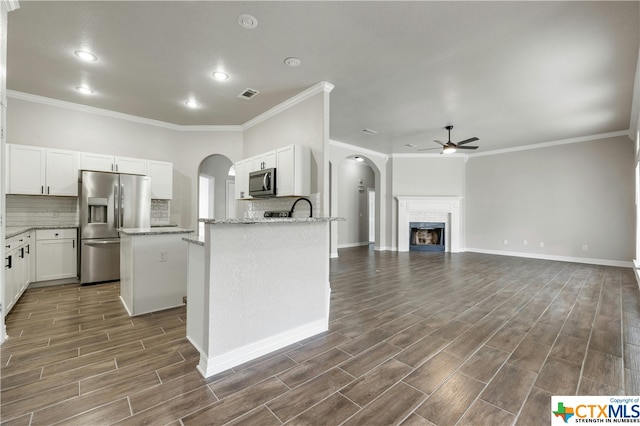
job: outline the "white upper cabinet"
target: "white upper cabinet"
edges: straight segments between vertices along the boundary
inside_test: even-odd
[[[125,157],[101,154],[89,153],[83,152],[81,155],[81,169],[86,170],[114,172],[146,175],[146,160],[137,158]]]
[[[110,172],[115,171],[114,160],[114,156],[110,155],[81,152],[81,156],[80,165],[82,170],[103,171]]]
[[[254,171],[263,170],[276,167],[276,152],[275,150],[256,156],[252,157],[252,170],[249,172]]]
[[[116,156],[114,161],[115,167],[115,171],[121,173],[147,175],[146,160],[137,158],[123,157]]]
[[[6,144],[6,194],[73,196],[78,196],[79,170],[86,170],[144,175],[151,176],[151,199],[172,199],[173,163],[167,162],[84,152],[13,144]]]
[[[272,151],[245,159],[235,163],[235,199],[252,199],[249,195],[249,176],[250,172],[271,168],[276,168],[276,197],[295,196],[309,196],[311,187],[311,154],[309,146],[301,145],[288,145]]]
[[[253,198],[249,196],[249,175],[253,170],[253,158],[249,158],[236,162],[234,166],[235,170],[235,199],[246,199]]]
[[[7,144],[8,158],[8,183],[7,194],[44,195],[45,179],[46,148],[12,144]]]
[[[78,186],[78,153],[73,151],[50,149],[22,145],[10,144],[9,149],[8,170],[9,168],[7,194],[77,196]]]
[[[277,197],[290,196],[310,196],[310,170],[311,166],[310,147],[302,145],[290,145],[277,149],[276,183]]]
[[[147,174],[151,179],[151,199],[172,199],[173,164],[169,162],[164,162],[152,160],[147,160],[146,165]]]
[[[53,149],[47,149],[46,156],[46,189],[45,193],[48,195],[69,196],[78,196],[78,183],[79,157],[77,152],[73,151]]]

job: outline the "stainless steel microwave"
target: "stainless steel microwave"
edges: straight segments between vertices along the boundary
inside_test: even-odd
[[[249,195],[253,197],[276,197],[276,168],[270,168],[257,171],[251,172],[249,176]]]

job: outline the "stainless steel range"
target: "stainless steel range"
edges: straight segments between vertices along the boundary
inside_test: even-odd
[[[90,171],[81,171],[80,224],[81,249],[80,254],[80,280],[83,284],[120,280],[120,241],[118,228],[141,228],[150,226],[150,178],[146,176]]]

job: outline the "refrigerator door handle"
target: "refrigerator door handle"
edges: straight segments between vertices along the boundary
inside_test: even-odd
[[[114,197],[114,219],[113,219],[116,231],[119,227],[119,183],[116,183],[114,186],[115,189],[113,197]]]
[[[119,228],[124,226],[124,184],[120,182],[120,200],[119,204],[120,216],[120,224]]]

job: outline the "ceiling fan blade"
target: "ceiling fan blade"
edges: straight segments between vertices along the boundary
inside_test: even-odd
[[[457,145],[459,146],[462,145],[472,142],[480,140],[476,137],[473,137],[466,140],[461,141],[456,144]]]
[[[442,142],[438,140],[435,140],[433,141],[443,146],[446,146],[446,143]]]
[[[457,146],[457,149],[476,149],[480,147],[477,146]]]

